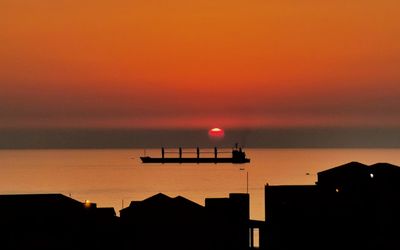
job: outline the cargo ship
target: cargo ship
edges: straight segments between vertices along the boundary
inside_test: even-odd
[[[161,148],[161,157],[156,157],[156,158],[148,156],[144,156],[140,157],[142,163],[194,163],[225,163],[240,164],[249,163],[250,159],[245,157],[246,155],[242,148],[236,145],[231,152],[222,151],[218,151],[218,147],[214,147],[214,150],[210,152],[211,151],[202,152],[198,146],[195,151],[185,151],[185,153],[195,153],[197,157],[183,157],[184,150],[180,146],[177,151],[166,151],[164,147]],[[220,154],[225,154],[227,153],[231,153],[231,157],[220,157]],[[166,157],[166,154],[178,154],[178,157]],[[213,154],[213,157],[201,157],[202,154],[207,154],[205,155]]]

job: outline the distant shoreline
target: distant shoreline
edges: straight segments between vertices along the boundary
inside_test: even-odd
[[[230,129],[225,129],[225,138],[218,140],[209,138],[207,130],[197,129],[111,129],[51,129],[38,128],[34,129],[0,129],[0,149],[128,149],[132,148],[141,149],[145,148],[176,147],[232,147],[236,142],[246,148],[276,148],[280,149],[287,148],[295,149],[344,148],[374,148],[393,149],[400,148],[400,128],[296,128]]]

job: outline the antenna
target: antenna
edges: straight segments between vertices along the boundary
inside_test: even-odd
[[[249,191],[249,178],[248,171],[246,171],[246,192],[248,195]]]
[[[246,172],[246,192],[248,195],[249,191],[249,175],[247,170]],[[240,172],[241,171],[245,170],[245,168],[240,168]]]

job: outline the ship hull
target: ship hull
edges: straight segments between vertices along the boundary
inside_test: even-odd
[[[250,159],[245,158],[245,159],[224,158],[156,158],[145,156],[147,157],[140,157],[142,161],[142,163],[163,163],[161,164],[168,163],[227,163],[240,164],[249,163]]]

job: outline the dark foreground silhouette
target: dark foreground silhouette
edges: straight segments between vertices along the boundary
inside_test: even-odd
[[[28,195],[0,195],[0,249],[112,249],[114,248],[118,227],[118,221],[113,208],[97,208],[95,203],[82,203],[60,194],[30,194]]]
[[[305,186],[265,186],[266,225],[267,229],[261,244],[267,249],[386,249],[400,249],[400,168],[391,164],[381,163],[369,166],[356,162],[353,162],[318,173],[318,180],[315,185]]]
[[[369,166],[354,162],[318,173],[318,180],[315,185],[301,186],[265,186],[265,202],[266,222],[249,220],[249,194],[230,194],[228,198],[206,198],[205,207],[180,196],[173,198],[160,193],[141,201],[132,201],[129,207],[122,209],[118,218],[113,208],[98,208],[95,203],[80,202],[60,194],[0,195],[0,249],[179,249],[242,250],[256,248],[278,250],[293,249],[400,249],[400,168],[390,164],[382,163]],[[257,229],[259,233],[259,240],[252,235]]]
[[[180,196],[172,198],[160,193],[142,201],[132,201],[130,206],[120,211],[121,217],[116,216],[113,208],[98,208],[96,204],[87,202],[82,203],[60,194],[20,195],[0,195],[0,249],[183,249],[249,249],[249,194],[230,194],[228,198],[207,198],[204,207]]]

